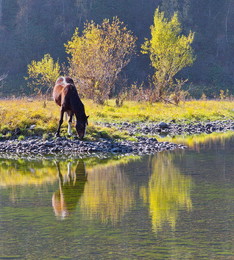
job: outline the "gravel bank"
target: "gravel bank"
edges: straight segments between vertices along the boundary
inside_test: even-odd
[[[29,137],[20,141],[16,139],[14,140],[6,140],[0,141],[0,157],[6,157],[6,155],[24,155],[30,157],[35,157],[52,156],[56,157],[67,156],[76,156],[80,157],[90,155],[94,156],[102,154],[136,154],[140,155],[149,154],[154,154],[166,150],[184,149],[187,148],[183,145],[166,142],[158,142],[157,139],[149,136],[161,134],[170,136],[186,134],[186,135],[206,133],[217,132],[234,131],[234,121],[230,120],[223,121],[219,121],[203,123],[204,122],[198,122],[191,124],[177,124],[174,122],[167,123],[163,122],[157,123],[131,123],[125,122],[121,124],[113,123],[102,123],[101,125],[108,127],[114,127],[119,130],[126,131],[132,136],[138,135],[137,141],[118,141],[103,139],[97,142],[74,140],[63,138],[49,138],[48,140],[44,140],[40,137]]]
[[[149,138],[139,137],[137,142],[129,141],[120,141],[120,142],[108,140],[103,139],[98,142],[81,141],[77,140],[72,140],[65,138],[60,138],[52,139],[44,141],[40,138],[35,137],[33,138],[28,138],[24,140],[20,141],[16,140],[7,140],[3,142],[0,142],[0,154],[12,153],[31,156],[46,155],[75,155],[90,154],[103,153],[105,154],[110,153],[115,154],[119,153],[124,154],[153,154],[157,152],[165,150],[184,149],[185,147],[184,145],[180,145],[167,142],[158,142],[156,138]]]
[[[162,122],[158,123],[129,123],[125,122],[120,124],[116,123],[99,123],[100,125],[108,127],[114,127],[119,130],[123,130],[128,131],[129,135],[133,136],[137,134],[146,135],[151,135],[168,134],[172,136],[181,135],[189,135],[205,133],[219,132],[234,131],[234,120],[223,120],[225,121],[203,122],[196,122],[189,124],[178,124],[173,121],[169,123]]]

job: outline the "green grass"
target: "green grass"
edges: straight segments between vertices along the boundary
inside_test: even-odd
[[[99,106],[94,104],[90,101],[86,101],[87,107],[87,114],[91,114],[90,115],[91,120],[98,121],[116,122],[127,121],[133,122],[156,121],[169,121],[173,119],[179,121],[185,120],[190,122],[199,120],[203,121],[208,120],[220,120],[225,118],[229,119],[234,118],[234,102],[228,101],[190,101],[183,103],[179,106],[174,106],[174,105],[158,103],[152,104],[135,102],[131,101],[125,102],[123,106],[119,108],[115,107],[114,100],[110,100],[107,105],[103,106]]]
[[[87,115],[89,115],[89,125],[87,129],[87,138],[93,140],[101,138],[109,138],[122,139],[129,138],[125,132],[116,131],[116,129],[112,128],[110,129],[97,126],[96,122],[121,122],[125,121],[130,122],[142,122],[151,121],[158,122],[163,121],[168,122],[172,120],[179,122],[208,121],[231,119],[234,119],[234,101],[189,101],[177,106],[167,104],[157,103],[153,104],[136,102],[130,101],[126,101],[122,107],[115,107],[115,100],[109,100],[108,103],[102,106],[96,104],[90,100],[83,100]],[[20,134],[25,136],[30,135],[42,135],[46,133],[54,133],[58,125],[59,115],[60,108],[52,101],[49,101],[46,107],[43,107],[43,101],[39,100],[17,99],[18,100],[0,100],[0,133],[11,138],[11,132],[18,128],[20,129]],[[65,136],[67,124],[65,121],[62,128],[62,132]],[[33,125],[35,125],[32,130],[29,128]]]

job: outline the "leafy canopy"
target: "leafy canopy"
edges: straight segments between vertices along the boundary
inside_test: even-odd
[[[57,79],[60,75],[60,67],[59,63],[54,61],[50,54],[45,54],[41,61],[37,61],[33,60],[28,66],[28,77],[25,77],[26,80],[29,80],[29,85],[34,88],[42,92],[44,88],[47,90],[51,88],[54,84]]]
[[[70,75],[82,86],[80,90],[84,96],[94,99],[96,102],[101,103],[108,99],[120,72],[129,62],[132,56],[135,52],[136,45],[135,44],[136,40],[131,31],[127,29],[123,22],[122,22],[115,16],[112,21],[104,19],[101,25],[95,24],[93,21],[85,24],[82,35],[80,35],[77,27],[71,40],[65,45],[67,53],[71,55],[69,60],[70,66]]]
[[[159,9],[156,9],[154,17],[154,23],[151,27],[151,39],[146,39],[145,43],[142,46],[142,54],[149,54],[151,62],[151,66],[155,68],[155,73],[153,77],[154,84],[158,91],[158,95],[162,97],[173,84],[173,77],[181,70],[185,67],[192,65],[195,59],[191,45],[194,39],[194,33],[190,31],[189,36],[181,35],[182,30],[181,25],[178,18],[178,14],[176,12],[170,20],[164,17],[164,12],[160,12]]]

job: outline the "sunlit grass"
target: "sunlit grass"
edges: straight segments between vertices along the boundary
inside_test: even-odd
[[[190,121],[203,120],[220,120],[226,118],[234,118],[234,102],[228,101],[190,101],[183,103],[179,106],[175,106],[170,104],[156,103],[152,104],[129,101],[125,102],[123,106],[118,108],[115,105],[114,100],[110,100],[107,105],[103,106],[99,106],[94,104],[90,101],[86,101],[87,107],[87,112],[93,120],[100,121],[115,121],[120,122],[124,120],[129,121],[163,121],[178,120],[186,120]]]
[[[96,122],[121,122],[125,121],[132,122],[140,122],[151,121],[158,122],[163,121],[168,122],[172,120],[189,122],[198,121],[234,119],[234,102],[228,101],[190,101],[183,103],[179,106],[175,106],[170,104],[154,103],[156,104],[143,103],[130,101],[126,101],[122,107],[115,107],[115,100],[109,100],[106,105],[101,106],[96,104],[90,100],[83,100],[85,105],[86,113],[89,117],[88,137],[91,139],[97,135],[97,137],[104,137],[108,136],[112,138],[124,137],[122,133],[116,133],[116,129],[104,129],[96,125]],[[49,101],[46,107],[43,107],[43,101],[39,100],[18,99],[16,100],[0,100],[0,132],[12,131],[18,128],[22,130],[22,134],[42,134],[46,132],[54,132],[57,128],[59,117],[59,108],[53,101]],[[66,121],[63,125],[62,131],[66,132]]]

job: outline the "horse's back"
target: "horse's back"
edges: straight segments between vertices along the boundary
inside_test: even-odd
[[[76,88],[74,84],[74,81],[69,77],[59,77],[56,82],[53,91],[53,98],[56,103],[60,106],[63,106],[65,110],[69,110],[74,111],[79,110],[83,111],[84,109],[83,103],[82,103],[80,99]]]
[[[65,85],[58,84],[57,86],[56,84],[53,90],[53,98],[57,105],[65,107],[63,108],[67,110],[72,110],[71,106],[73,102],[73,101],[74,97],[76,99],[74,101],[77,102],[79,98],[78,95],[76,88],[72,85],[71,84]]]
[[[69,77],[65,77],[61,76],[56,80],[55,85],[53,89],[53,98],[57,105],[58,104],[60,106],[62,105],[64,97],[65,97],[68,91],[67,89],[67,85],[70,84],[74,84],[73,80]]]

